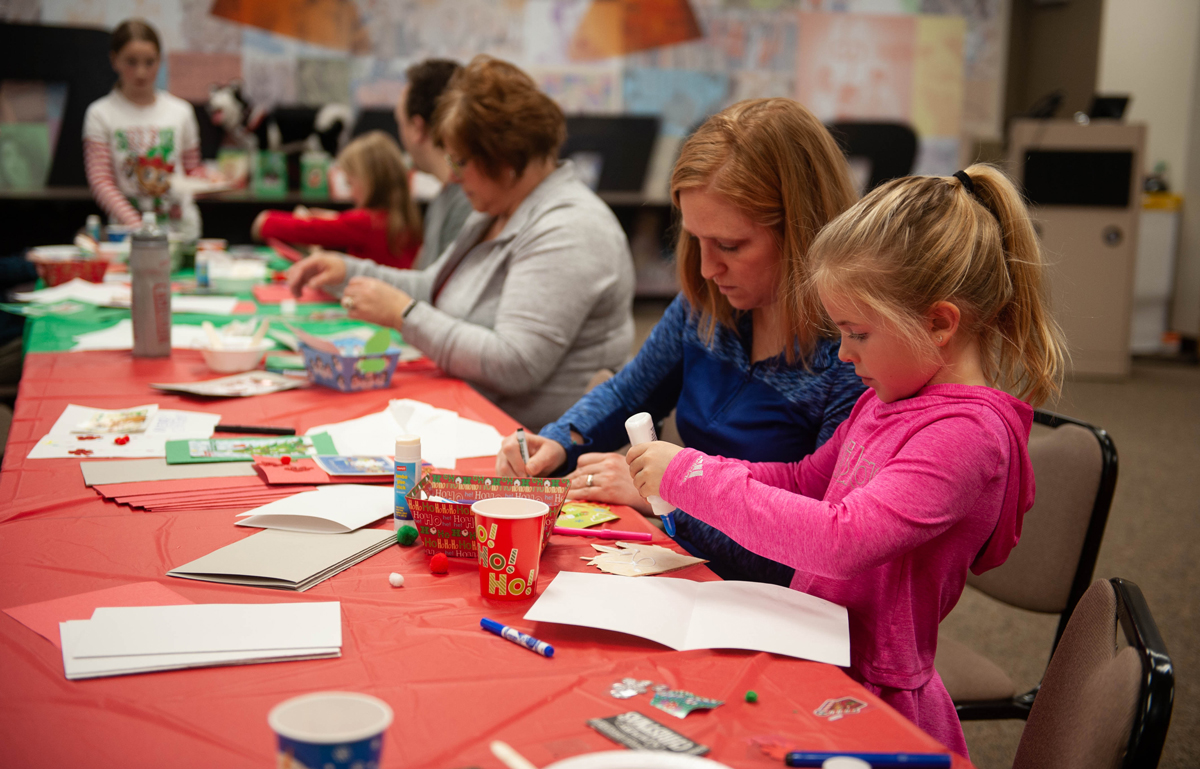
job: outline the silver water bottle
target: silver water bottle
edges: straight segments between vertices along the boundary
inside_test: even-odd
[[[158,228],[154,212],[144,212],[142,227],[132,234],[129,262],[131,275],[133,342],[132,352],[135,357],[166,357],[171,355],[171,296],[169,243],[166,232]]]

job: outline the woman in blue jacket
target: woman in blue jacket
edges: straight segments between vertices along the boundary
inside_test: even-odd
[[[523,464],[514,435],[507,438],[497,461],[497,474],[538,476],[570,471],[571,498],[625,504],[649,514],[649,507],[634,488],[622,455],[608,453],[628,442],[623,422],[632,414],[647,410],[657,422],[675,409],[677,429],[685,444],[706,453],[755,461],[796,462],[820,446],[848,414],[864,388],[850,365],[837,360],[838,342],[825,335],[817,298],[798,304],[786,296],[786,288],[807,272],[807,248],[822,226],[851,205],[855,198],[844,157],[825,127],[799,103],[779,98],[743,101],[710,118],[685,142],[672,177],[670,194],[683,219],[675,254],[682,292],[669,307],[633,361],[529,440],[530,461]],[[679,510],[675,515],[678,541],[726,578],[790,584],[792,569],[746,551],[723,534]]]

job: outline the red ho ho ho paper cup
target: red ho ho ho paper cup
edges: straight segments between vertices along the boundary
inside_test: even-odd
[[[476,547],[479,561],[481,593],[483,597],[501,600],[523,600],[533,597],[536,584],[543,541],[542,534],[545,516],[550,513],[547,503],[536,500],[511,497],[478,500],[471,507],[475,520]]]

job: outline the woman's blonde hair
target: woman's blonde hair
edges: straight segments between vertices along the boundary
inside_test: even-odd
[[[671,179],[671,200],[678,209],[682,191],[703,188],[722,197],[757,224],[769,229],[775,236],[781,257],[781,277],[778,293],[787,341],[784,354],[789,362],[807,358],[823,330],[819,302],[787,302],[791,286],[801,284],[808,278],[808,250],[819,229],[853,203],[856,197],[844,156],[828,130],[802,105],[786,98],[744,100],[709,118],[683,145]],[[700,329],[706,342],[711,342],[717,323],[736,331],[737,313],[712,282],[702,276],[699,243],[680,227],[676,247],[677,273],[684,295],[700,318]]]
[[[926,329],[928,311],[939,301],[954,303],[961,313],[960,329],[980,341],[983,372],[990,385],[1009,390],[1036,406],[1060,391],[1066,352],[1063,336],[1048,307],[1042,252],[1027,209],[1016,187],[997,167],[978,163],[966,169],[966,182],[957,177],[909,177],[890,181],[871,192],[822,231],[811,248],[812,280],[802,299],[811,303],[816,288],[876,314],[883,322],[907,338],[915,355],[937,355]]]
[[[421,237],[421,219],[419,211],[409,191],[408,170],[396,141],[389,135],[381,131],[372,131],[355,138],[338,154],[337,162],[346,173],[361,180],[366,190],[364,208],[384,211],[387,217],[388,245],[393,253],[400,253]]]

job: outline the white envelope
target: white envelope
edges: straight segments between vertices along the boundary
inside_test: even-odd
[[[301,649],[168,654],[86,658],[75,657],[79,640],[90,620],[74,620],[59,623],[65,676],[73,680],[201,667],[331,658],[341,656],[339,647]]]
[[[394,515],[396,494],[391,486],[348,484],[333,484],[275,501],[238,515],[242,519],[236,523],[240,526],[277,529],[308,533],[344,533],[356,530],[387,516]]]
[[[73,657],[80,658],[150,655],[330,648],[342,646],[340,602],[297,602],[278,604],[196,604],[169,606],[97,608],[77,642]]]

